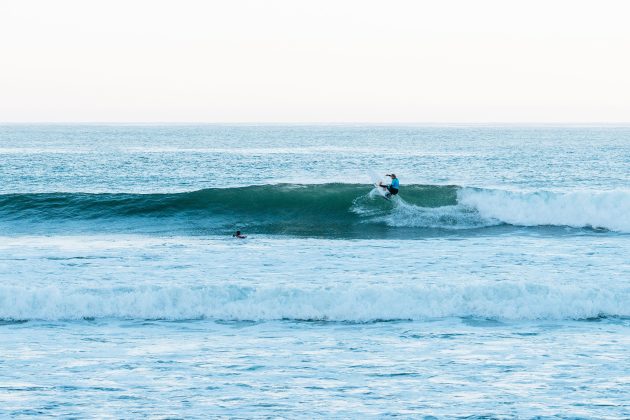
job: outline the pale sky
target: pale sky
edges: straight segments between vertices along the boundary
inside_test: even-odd
[[[306,1],[292,0],[157,1],[153,0],[0,0],[0,122],[467,122],[630,122],[630,0],[530,0],[524,1],[494,0],[373,1],[365,0]]]

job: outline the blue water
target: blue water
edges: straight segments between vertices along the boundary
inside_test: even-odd
[[[83,417],[415,417],[530,418],[630,418],[630,128],[606,126],[448,126],[0,125],[0,417],[54,416]],[[400,195],[388,203],[372,190],[369,172],[396,173],[401,181]],[[236,228],[249,236],[244,241],[230,238]]]

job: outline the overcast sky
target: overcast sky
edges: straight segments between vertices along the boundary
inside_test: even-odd
[[[310,1],[288,0],[161,1],[151,0],[0,0],[0,121],[179,122],[630,122],[630,1],[529,0],[525,1],[495,0],[372,1],[360,0]]]

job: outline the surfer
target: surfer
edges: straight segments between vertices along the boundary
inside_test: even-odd
[[[248,237],[246,235],[242,235],[240,230],[238,230],[231,236],[233,237],[241,239],[244,239]]]
[[[399,181],[395,174],[391,173],[393,174],[386,174],[386,176],[391,178],[392,179],[391,183],[387,185],[383,185],[382,182],[378,182],[380,187],[387,189],[390,195],[394,195],[398,194],[399,190]]]

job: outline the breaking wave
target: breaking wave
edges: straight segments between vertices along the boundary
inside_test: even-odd
[[[398,196],[390,201],[384,200],[368,186],[360,184],[323,184],[317,185],[281,184],[230,188],[217,188],[181,193],[161,194],[91,193],[40,193],[0,195],[0,231],[25,231],[37,233],[62,229],[67,232],[74,230],[184,234],[225,234],[235,229],[242,229],[250,233],[315,237],[384,237],[409,236],[429,229],[447,231],[485,228],[499,225],[532,227],[551,226],[598,229],[630,233],[630,190],[562,192],[518,192],[455,186],[425,185],[405,185]]]
[[[475,209],[482,218],[499,220],[503,223],[520,226],[539,226],[544,225],[599,228],[622,232],[630,233],[630,191],[621,190],[600,192],[588,191],[557,193],[544,191],[528,193],[465,188],[458,192],[458,203]]]
[[[190,319],[240,320],[317,320],[363,322],[395,320],[420,320],[450,317],[479,317],[504,320],[563,319],[587,319],[599,317],[630,317],[630,288],[601,286],[528,284],[507,281],[503,282],[476,282],[463,285],[425,285],[392,287],[388,286],[326,287],[307,289],[286,286],[261,288],[224,285],[188,288],[184,287],[76,288],[64,288],[57,286],[38,288],[0,286],[0,320],[70,320],[88,318],[155,319],[185,320]]]

